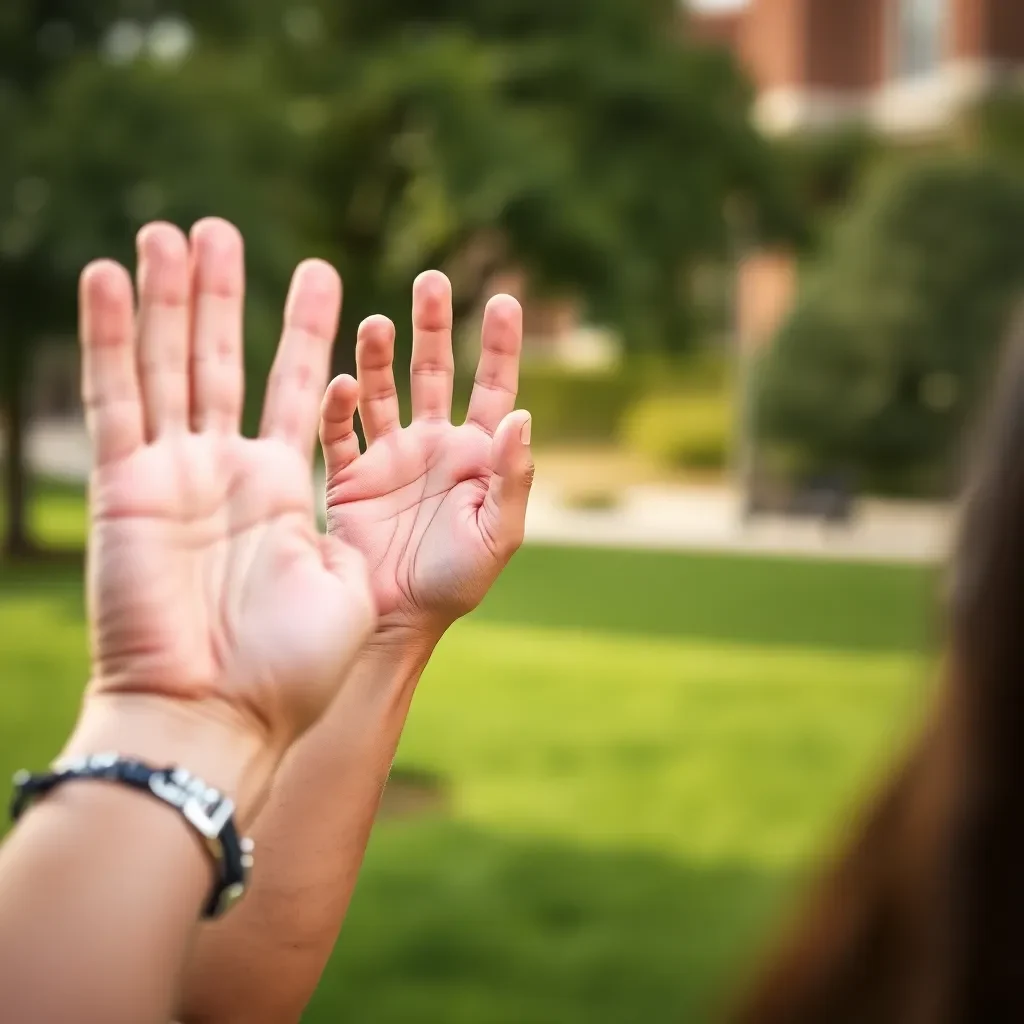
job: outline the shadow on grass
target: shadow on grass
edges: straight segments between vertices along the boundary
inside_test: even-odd
[[[923,567],[704,554],[575,549],[528,546],[517,555],[477,614],[482,620],[655,636],[682,636],[729,642],[868,651],[923,651],[931,648],[931,625],[937,572]]]
[[[83,570],[86,550],[80,546],[34,546],[27,550],[4,555],[0,561],[0,571],[9,569],[13,571],[19,570],[28,575],[36,571],[59,570],[63,569],[73,572]]]
[[[54,602],[61,614],[80,620],[84,614],[84,551],[71,549],[52,549],[37,557],[0,560],[0,629],[3,622],[3,608],[5,603],[21,600],[45,600]]]
[[[738,867],[682,865],[650,854],[594,851],[489,834],[458,825],[440,822],[384,826],[376,832],[344,932],[313,1003],[303,1020],[308,1024],[372,1021],[376,1024],[619,1024],[630,1020],[650,1024],[710,1021],[735,992],[761,936],[792,884],[779,876]]]

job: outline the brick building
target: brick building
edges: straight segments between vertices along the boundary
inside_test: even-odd
[[[731,48],[750,75],[757,89],[755,116],[766,133],[779,134],[820,131],[848,122],[862,123],[894,139],[911,141],[939,136],[953,124],[957,115],[997,86],[1024,82],[1024,0],[747,0],[737,9],[721,13],[691,13],[691,32],[703,43]],[[741,344],[754,347],[769,341],[790,309],[798,280],[791,257],[781,253],[750,253],[739,269],[737,321]]]
[[[940,133],[961,110],[1001,82],[1024,76],[1024,0],[749,0],[740,10],[722,14],[693,14],[693,29],[699,39],[732,47],[758,88],[757,118],[766,131],[781,133],[826,128],[846,120],[859,120],[890,134],[907,135]]]
[[[706,7],[724,0],[690,0],[689,34],[703,44],[732,49],[757,89],[755,117],[766,133],[781,135],[828,129],[851,122],[864,124],[894,139],[925,140],[947,131],[959,113],[997,86],[1018,81],[1024,86],[1024,0],[728,0],[729,9],[712,14]],[[790,308],[797,283],[796,267],[785,253],[749,253],[741,265],[737,285],[737,324],[742,344],[756,346],[770,339]],[[576,334],[570,306],[536,306],[529,334],[535,351],[553,352]]]

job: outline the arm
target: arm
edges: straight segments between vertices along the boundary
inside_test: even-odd
[[[253,832],[263,872],[252,893],[224,920],[201,929],[188,980],[183,1024],[259,1024],[264,1021],[276,1024],[297,1020],[316,985],[334,945],[351,898],[378,807],[426,655],[379,648],[365,652],[324,719],[299,742],[279,770],[270,796]]]
[[[148,795],[105,782],[71,781],[60,787],[28,811],[0,852],[0,985],[7,1019],[55,1024],[165,1024],[171,1015],[180,978],[202,908],[213,886],[212,862],[199,837],[178,812]],[[166,702],[150,707],[143,716],[113,706],[84,718],[64,754],[69,755],[116,749],[154,764],[180,764],[234,799],[258,751],[253,740],[188,715]]]
[[[339,539],[317,537],[309,464],[340,299],[338,276],[325,264],[304,264],[294,279],[258,439],[240,437],[243,267],[240,235],[223,221],[197,224],[191,243],[172,225],[151,225],[139,235],[138,308],[126,270],[104,260],[85,269],[80,290],[84,401],[93,445],[87,585],[93,671],[68,757],[114,752],[161,767],[178,766],[234,797],[238,828],[247,829],[285,752],[327,709],[375,623],[365,561]],[[114,1024],[165,1020],[177,999],[181,971],[212,877],[200,844],[174,810],[113,783],[68,780],[40,801],[15,831],[0,856],[0,981],[5,1019],[33,1022],[93,1021]]]
[[[450,424],[453,367],[451,289],[444,276],[433,271],[418,278],[413,291],[412,424],[401,428],[393,373],[394,327],[383,317],[372,317],[359,327],[356,356],[358,379],[337,377],[324,400],[321,432],[327,470],[329,531],[363,551],[371,568],[371,583],[381,617],[378,632],[323,723],[303,741],[283,768],[255,833],[269,865],[231,921],[204,930],[185,988],[186,1024],[280,1024],[298,1019],[320,978],[346,913],[381,794],[420,673],[446,627],[479,603],[521,542],[532,475],[528,413],[514,411],[523,318],[516,300],[501,295],[489,302],[484,318],[481,357],[466,424]],[[357,404],[369,448],[361,455],[352,423]]]

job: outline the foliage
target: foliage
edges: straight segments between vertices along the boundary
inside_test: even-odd
[[[722,469],[726,464],[735,427],[733,405],[727,392],[683,392],[650,395],[639,400],[625,415],[622,430],[623,439],[630,449],[668,467],[694,470]]]
[[[586,374],[574,373],[554,368],[528,368],[522,372],[520,383],[520,405],[531,410],[537,443],[607,442],[616,440],[617,427],[628,404],[644,383],[641,376],[627,372]]]
[[[963,132],[967,144],[994,160],[1024,175],[1024,100],[1017,89],[1008,89],[996,92],[980,103],[968,114]]]
[[[0,164],[12,187],[4,190],[0,212],[0,307],[6,344],[25,348],[46,334],[72,333],[74,325],[74,280],[85,261],[104,255],[128,258],[135,229],[148,219],[163,218],[186,224],[213,211],[236,217],[252,235],[258,261],[284,246],[284,260],[299,249],[288,240],[280,183],[287,178],[279,103],[273,95],[260,95],[258,69],[196,58],[187,25],[154,16],[147,22],[117,19],[139,6],[130,2],[82,5],[22,1],[6,7],[0,27],[0,53],[5,53],[0,92],[20,130],[11,134]],[[184,33],[173,52],[160,42],[175,26]]]
[[[305,95],[311,180],[319,196],[312,230],[340,261],[360,308],[402,309],[410,275],[429,264],[450,270],[461,307],[473,307],[496,266],[520,263],[545,290],[579,292],[595,320],[624,330],[634,346],[685,343],[692,318],[685,281],[696,260],[724,252],[728,241],[724,209],[729,199],[744,197],[756,227],[767,234],[793,231],[796,218],[767,147],[748,124],[749,90],[729,62],[715,53],[682,49],[670,27],[678,17],[675,5],[662,1],[557,4],[452,0],[425,8],[410,0],[372,6],[324,3],[314,9],[322,32],[287,36],[280,55],[290,82]]]
[[[878,177],[837,235],[834,247],[811,282],[763,368],[759,416],[767,440],[788,450],[803,470],[848,470],[868,485],[890,491],[926,493],[947,492],[955,443],[979,402],[993,359],[1024,286],[1024,180],[982,161],[949,158],[895,169]]]
[[[293,196],[301,194],[289,148],[282,98],[267,88],[257,66],[240,54],[229,62],[196,49],[194,27],[177,16],[174,5],[145,5],[126,0],[84,5],[13,0],[0,15],[0,127],[12,123],[0,166],[0,236],[0,409],[7,435],[8,549],[26,549],[24,444],[34,352],[40,340],[74,337],[76,276],[86,261],[103,255],[129,260],[133,236],[144,221],[162,217],[186,226],[199,217],[216,212],[235,218],[248,235],[255,312],[269,308],[267,281],[281,281],[301,249],[294,227]],[[264,369],[269,346],[252,346],[248,354]]]
[[[533,416],[534,443],[542,446],[556,444],[612,444],[623,440],[623,419],[629,411],[648,396],[687,394],[713,397],[714,403],[725,406],[730,367],[720,348],[702,345],[684,354],[669,358],[662,355],[634,354],[620,366],[584,371],[548,363],[527,361],[520,370],[519,405],[530,410]],[[470,377],[456,382],[453,413],[457,421],[464,413],[472,382]],[[400,392],[405,388],[404,382],[398,385]]]
[[[883,154],[882,142],[863,125],[842,125],[834,130],[795,135],[781,142],[781,154],[802,206],[820,216],[838,210],[855,196],[864,176]]]

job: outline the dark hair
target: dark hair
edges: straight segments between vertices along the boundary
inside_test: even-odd
[[[949,580],[946,651],[939,686],[927,724],[878,799],[860,821],[843,855],[821,880],[789,936],[731,1019],[738,1024],[992,1024],[1024,1020],[1024,701],[1024,319],[1014,333],[973,458]]]

